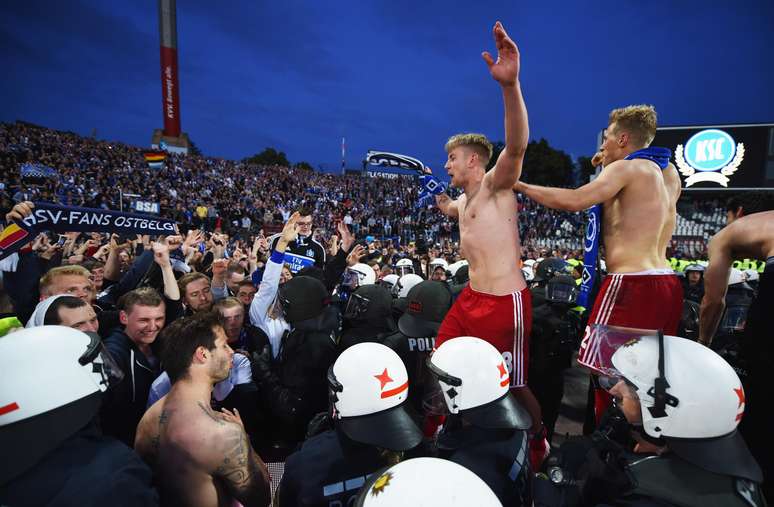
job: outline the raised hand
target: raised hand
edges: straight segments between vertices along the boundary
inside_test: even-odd
[[[347,266],[352,266],[360,261],[361,257],[363,257],[367,252],[366,248],[362,245],[356,245],[346,258]]]
[[[509,37],[500,21],[496,21],[493,30],[493,34],[498,53],[496,62],[488,51],[483,52],[482,56],[486,63],[493,78],[503,86],[514,86],[518,78],[520,67],[520,56],[519,51],[514,41]]]
[[[13,220],[21,221],[28,216],[32,214],[32,210],[35,208],[34,203],[29,201],[25,201],[19,203],[14,206],[10,212],[6,214],[6,223],[9,223]]]
[[[164,242],[152,242],[152,249],[154,253],[154,260],[160,267],[164,267],[170,265],[169,249],[168,245]]]
[[[290,217],[286,223],[281,234],[281,239],[287,243],[289,243],[297,239],[298,233],[298,227],[297,222],[301,215],[297,212],[294,212]]]
[[[337,223],[337,231],[338,231],[342,241],[341,248],[346,252],[348,252],[352,246],[355,240],[347,225],[343,221]]]

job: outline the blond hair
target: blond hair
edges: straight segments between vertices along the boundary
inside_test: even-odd
[[[219,311],[235,307],[244,308],[244,305],[235,297],[228,297],[219,300],[213,305],[213,309]]]
[[[55,267],[46,272],[39,280],[39,292],[43,295],[49,295],[48,292],[49,287],[53,284],[55,279],[60,276],[82,276],[88,279],[91,274],[89,270],[81,266],[75,265],[70,266],[63,266]]]
[[[493,147],[484,134],[470,133],[458,134],[449,138],[445,146],[446,152],[449,153],[456,148],[462,146],[470,149],[477,154],[483,167],[486,168],[493,154]]]
[[[649,146],[655,137],[657,124],[657,114],[653,105],[632,105],[612,110],[609,116],[609,120],[608,125],[616,122],[616,131],[624,130],[629,134],[633,144],[643,148]]]

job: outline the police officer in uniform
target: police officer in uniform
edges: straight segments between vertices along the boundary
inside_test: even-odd
[[[330,298],[322,281],[308,276],[296,276],[278,288],[278,297],[285,318],[292,328],[282,336],[278,355],[273,359],[271,347],[267,344],[260,353],[254,353],[252,357],[252,372],[263,408],[275,422],[274,429],[275,450],[279,458],[304,438],[307,426],[315,414],[326,411],[327,404],[327,394],[325,383],[327,369],[334,362],[338,352],[336,342],[339,326],[339,312],[330,304]]]
[[[280,507],[328,507],[349,506],[368,476],[380,469],[399,462],[403,452],[416,447],[422,440],[421,431],[405,408],[409,392],[408,375],[402,362],[395,352],[383,345],[375,343],[361,343],[352,346],[342,353],[329,370],[327,380],[330,398],[329,428],[307,439],[299,450],[288,458],[278,493]]]
[[[683,286],[685,299],[700,304],[704,294],[704,290],[703,275],[705,270],[704,266],[697,264],[693,264],[686,267],[684,271],[685,275]]]
[[[414,286],[407,294],[405,311],[398,321],[399,332],[390,335],[384,338],[383,344],[396,351],[405,364],[412,387],[410,402],[414,409],[421,413],[426,384],[429,379],[425,360],[435,347],[435,337],[442,321],[452,305],[452,297],[448,286],[445,282],[433,281],[424,281]]]
[[[397,329],[396,324],[392,316],[392,309],[393,299],[388,289],[382,285],[371,284],[358,287],[349,297],[343,316],[343,329],[339,343],[340,350],[344,350],[357,343],[366,342],[381,342],[386,335],[394,333]]]
[[[2,452],[0,463],[0,505],[17,506],[46,505],[114,505],[119,506],[158,505],[158,495],[151,485],[152,472],[133,450],[114,438],[102,435],[96,420],[103,393],[110,385],[119,381],[122,374],[95,333],[87,334],[64,326],[40,326],[12,333],[0,339],[0,369],[4,378],[0,384],[0,448]]]
[[[699,506],[766,506],[760,487],[762,472],[737,430],[745,409],[745,396],[741,382],[731,366],[716,353],[696,342],[655,332],[646,336],[621,328],[599,326],[600,342],[599,382],[616,400],[606,420],[623,422],[626,432],[615,431],[615,425],[604,423],[593,436],[569,441],[547,460],[544,469],[534,482],[536,506],[573,505]],[[632,434],[636,443],[633,449],[610,436]]]
[[[531,505],[529,492],[530,470],[527,430],[532,426],[531,418],[509,391],[509,375],[502,356],[495,347],[482,339],[471,337],[458,337],[444,342],[427,361],[428,367],[436,379],[448,416],[437,440],[439,456],[459,464],[471,470],[487,484],[504,505],[513,506]]]
[[[564,392],[564,381],[563,372],[571,366],[572,353],[576,349],[579,339],[581,320],[579,315],[571,310],[577,297],[577,286],[573,277],[566,274],[558,274],[564,270],[558,270],[548,273],[544,271],[537,286],[531,289],[534,304],[533,308],[532,329],[530,338],[529,375],[529,385],[541,406],[546,437],[550,443]],[[538,272],[546,261],[538,268]]]

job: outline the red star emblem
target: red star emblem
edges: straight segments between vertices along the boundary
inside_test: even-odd
[[[740,408],[745,402],[745,396],[744,392],[742,388],[735,388],[734,391],[738,397],[739,398],[738,403],[738,408]]]
[[[506,376],[507,374],[507,370],[503,361],[497,368],[498,368],[500,375],[500,377]]]
[[[386,384],[393,381],[393,380],[388,374],[388,372],[386,368],[385,368],[382,374],[378,375],[374,375],[374,377],[380,381],[381,385],[380,389],[382,389],[383,390]]]

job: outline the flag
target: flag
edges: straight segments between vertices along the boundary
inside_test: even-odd
[[[342,137],[341,151],[342,161],[342,165],[341,163],[342,172],[345,168],[345,158],[346,150],[345,139],[346,138]]]
[[[367,163],[372,165],[383,166],[412,170],[418,173],[419,175],[426,174],[426,166],[419,160],[413,157],[408,156],[395,153],[369,150],[366,157]]]
[[[148,165],[152,169],[159,169],[163,167],[166,157],[166,153],[162,151],[151,151],[144,153],[144,157]]]
[[[17,223],[12,222],[0,232],[0,258],[4,258],[7,251],[16,245],[17,247],[12,250],[9,254],[16,250],[27,241],[24,240],[31,234]]]
[[[28,179],[32,178],[51,179],[58,179],[58,172],[52,168],[39,163],[25,163],[20,166],[20,173],[22,178]]]

